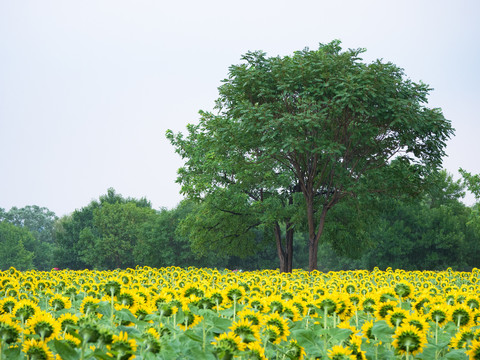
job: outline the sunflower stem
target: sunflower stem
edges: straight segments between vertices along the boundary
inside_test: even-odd
[[[112,327],[114,324],[114,294],[115,290],[112,286],[110,290],[111,296],[111,317],[110,319]]]
[[[234,293],[233,298],[234,303],[233,310],[233,320],[235,323],[236,317],[236,296]]]
[[[324,329],[327,329],[327,310],[325,306],[324,309]]]

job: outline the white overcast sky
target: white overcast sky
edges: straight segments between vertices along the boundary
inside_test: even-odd
[[[318,44],[340,38],[343,48],[366,48],[365,61],[382,58],[404,68],[407,76],[415,81],[423,81],[435,89],[430,96],[429,107],[440,107],[456,129],[456,135],[448,144],[444,167],[457,178],[459,166],[473,173],[480,173],[480,126],[478,111],[480,96],[480,4],[479,0],[431,1],[427,0],[271,1],[220,1],[72,0],[0,0],[0,207],[8,210],[13,206],[37,205],[47,207],[59,216],[70,213],[102,195],[111,187],[126,197],[147,197],[155,208],[176,206],[182,198],[175,180],[181,160],[165,137],[166,129],[185,132],[186,124],[198,122],[198,110],[212,110],[220,81],[227,76],[228,66],[240,63],[240,56],[250,50],[264,50],[271,56],[290,54],[305,47],[317,48]]]

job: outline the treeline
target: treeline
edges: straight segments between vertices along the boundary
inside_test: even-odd
[[[195,231],[200,231],[198,217],[203,204],[184,199],[175,209],[154,210],[147,199],[125,198],[110,188],[105,195],[67,216],[60,218],[44,207],[30,206],[23,208],[0,209],[0,269],[5,270],[12,266],[20,270],[32,269],[49,270],[53,268],[88,269],[109,269],[133,267],[137,265],[154,267],[171,266],[194,266],[252,270],[278,267],[274,235],[270,228],[255,227],[249,230],[249,236],[234,236],[225,229],[224,245],[218,243],[219,235],[211,236],[217,240],[207,244],[205,235],[195,237]],[[454,180],[442,170],[424,193],[411,200],[379,197],[370,202],[353,206],[347,202],[330,212],[324,239],[319,248],[319,269],[325,271],[346,269],[401,268],[407,270],[438,270],[450,267],[456,270],[469,270],[480,265],[480,229],[479,202],[470,208],[461,202],[465,187],[462,182]],[[293,246],[293,268],[308,268],[308,234],[300,228],[295,231]]]

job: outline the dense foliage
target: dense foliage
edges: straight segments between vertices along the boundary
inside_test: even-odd
[[[251,270],[279,268],[275,245],[275,233],[268,228],[250,229],[244,244],[228,249],[232,244],[231,239],[214,236],[208,241],[208,231],[201,242],[191,237],[193,231],[206,231],[198,227],[195,217],[206,216],[203,205],[186,199],[173,209],[153,210],[148,200],[126,198],[109,188],[106,194],[70,214],[59,219],[50,211],[34,206],[8,211],[0,210],[0,271],[13,266],[21,270],[33,269],[42,270],[57,268],[82,269],[86,268],[102,270],[140,266],[162,267],[167,266],[196,266]],[[330,212],[323,239],[319,246],[320,269],[324,271],[336,270],[385,268],[389,267],[410,270],[442,270],[448,267],[468,271],[480,264],[480,226],[479,205],[467,206],[460,202],[466,188],[461,180],[454,181],[444,170],[430,178],[428,187],[422,195],[413,200],[406,198],[378,198],[373,202],[345,202],[337,206]],[[299,226],[294,234],[292,267],[308,269],[307,230]],[[280,234],[285,240],[286,234],[284,229]],[[33,223],[45,225],[26,227]],[[45,219],[38,219],[42,213]]]

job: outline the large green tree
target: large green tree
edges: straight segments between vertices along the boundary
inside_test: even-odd
[[[278,224],[287,224],[286,229],[292,231],[297,226],[306,225],[308,236],[309,270],[317,269],[318,246],[329,212],[334,206],[348,198],[361,198],[373,193],[416,192],[428,173],[440,167],[446,140],[454,133],[450,122],[444,118],[440,109],[430,109],[426,105],[430,88],[422,83],[416,83],[406,78],[402,69],[391,63],[386,63],[379,60],[366,64],[359,58],[364,49],[343,51],[338,40],[313,50],[306,49],[284,57],[268,57],[262,52],[250,52],[242,57],[243,63],[230,67],[228,77],[220,88],[215,112],[201,112],[200,124],[188,126],[188,136],[167,132],[167,136],[185,161],[185,166],[180,169],[178,180],[182,185],[182,192],[191,198],[204,199],[218,196],[231,197],[219,211],[235,213],[238,197],[263,211],[265,223],[278,231]]]

